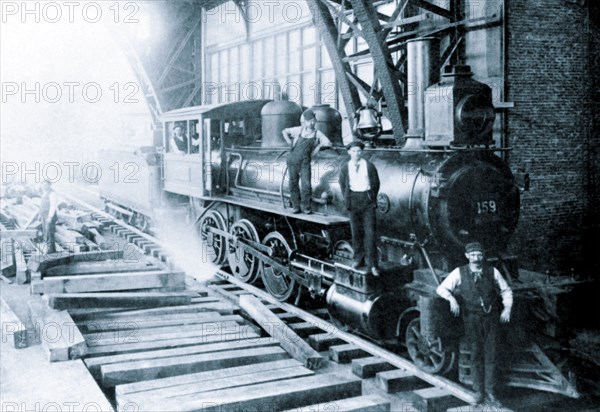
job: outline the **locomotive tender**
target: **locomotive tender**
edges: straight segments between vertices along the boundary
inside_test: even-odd
[[[473,79],[468,66],[447,67],[440,82],[433,38],[423,38],[408,42],[408,79],[416,91],[408,96],[408,141],[401,148],[378,140],[368,141],[364,154],[377,168],[382,182],[377,200],[378,248],[382,277],[376,278],[348,266],[353,257],[349,224],[338,182],[339,169],[347,154],[342,142],[340,114],[326,105],[314,106],[318,128],[332,140],[334,146],[312,157],[313,215],[293,214],[289,202],[286,162],[288,148],[281,134],[284,128],[299,125],[302,108],[292,102],[260,100],[179,109],[163,114],[163,149],[139,151],[128,160],[139,163],[143,196],[131,196],[131,186],[120,182],[101,182],[101,192],[108,208],[147,230],[153,211],[169,200],[184,204],[207,248],[206,253],[216,265],[228,265],[232,274],[246,283],[262,282],[268,292],[281,301],[295,298],[297,304],[303,290],[314,296],[325,296],[331,316],[339,323],[386,344],[402,340],[414,362],[428,372],[443,373],[454,366],[458,345],[457,328],[448,331],[451,320],[447,304],[434,294],[445,273],[463,261],[464,244],[476,240],[483,244],[491,261],[510,279],[518,277],[514,259],[506,256],[506,248],[519,219],[519,191],[510,170],[493,147],[492,129],[495,118],[490,87]],[[170,153],[170,134],[175,126],[182,126],[187,133],[188,154]],[[114,152],[102,156],[114,160]]]

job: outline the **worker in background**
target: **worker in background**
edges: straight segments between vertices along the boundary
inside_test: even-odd
[[[176,125],[173,130],[173,135],[170,142],[170,149],[172,153],[183,154],[188,153],[188,139],[186,135],[183,131],[183,127],[180,125]]]
[[[365,145],[359,141],[355,141],[346,146],[350,159],[340,168],[339,182],[346,208],[349,212],[355,261],[352,266],[357,269],[366,264],[367,270],[375,276],[379,276],[379,271],[376,263],[376,220],[377,196],[381,185],[376,167],[370,162],[362,157]]]
[[[513,295],[512,291],[499,271],[495,268],[486,264],[483,249],[480,243],[474,242],[466,245],[465,254],[469,262],[467,265],[454,269],[439,286],[436,291],[443,298],[449,301],[451,312],[457,317],[462,311],[465,330],[465,336],[471,351],[471,371],[473,382],[473,389],[476,393],[476,403],[483,403],[485,394],[485,401],[492,406],[497,407],[501,405],[496,397],[495,390],[496,370],[496,338],[499,321],[506,323],[510,321],[511,311],[513,303]],[[499,303],[500,297],[504,309],[500,312]]]
[[[42,231],[44,240],[48,246],[47,253],[56,253],[55,235],[56,229],[58,203],[56,195],[52,188],[52,183],[45,179],[42,184],[42,191],[43,191],[40,203],[39,215],[42,222]]]
[[[328,147],[332,145],[331,141],[321,132],[315,128],[316,124],[316,117],[313,111],[309,109],[303,112],[301,119],[302,125],[297,127],[288,128],[284,129],[282,133],[285,140],[291,147],[287,160],[287,164],[289,176],[289,187],[292,207],[295,214],[302,212],[308,214],[312,214],[311,199],[312,195],[311,178],[311,164],[312,156],[318,152],[322,147]],[[299,186],[301,180],[301,191]]]

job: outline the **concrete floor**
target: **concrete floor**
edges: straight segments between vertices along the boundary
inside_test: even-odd
[[[113,409],[81,360],[49,363],[46,352],[38,340],[34,337],[29,347],[22,349],[15,349],[5,335],[6,325],[2,322],[2,342],[0,346],[0,408],[1,412],[42,411],[113,411]],[[33,326],[28,316],[27,301],[30,297],[28,285],[5,284],[3,281],[0,285],[0,293],[30,330]]]

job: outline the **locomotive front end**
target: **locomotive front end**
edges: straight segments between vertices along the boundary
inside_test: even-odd
[[[519,213],[520,201],[519,191],[507,166],[496,156],[488,151],[472,151],[468,153],[459,153],[447,159],[433,176],[429,188],[429,198],[427,212],[433,237],[437,239],[441,247],[446,248],[454,255],[461,255],[466,243],[476,240],[483,244],[490,255],[496,255],[505,251],[509,240],[517,225]]]

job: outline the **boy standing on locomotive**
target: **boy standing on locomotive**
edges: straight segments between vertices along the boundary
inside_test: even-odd
[[[376,167],[370,162],[362,157],[364,146],[363,142],[355,141],[346,146],[350,159],[340,168],[339,183],[344,199],[344,204],[349,212],[355,261],[352,268],[357,269],[365,264],[368,270],[375,276],[380,276],[376,263],[376,221],[375,210],[377,206],[377,196],[381,185]]]
[[[302,126],[293,127],[284,129],[282,133],[285,140],[291,147],[287,160],[287,164],[289,176],[289,187],[292,207],[295,214],[302,211],[306,214],[312,213],[311,204],[312,191],[311,184],[311,163],[312,155],[317,153],[321,147],[328,147],[332,145],[331,141],[320,131],[315,128],[316,124],[316,117],[313,111],[309,109],[302,113]],[[301,179],[301,191],[299,185]]]
[[[484,258],[484,251],[480,243],[475,242],[467,244],[465,256],[470,260],[468,264],[454,269],[438,287],[436,291],[441,297],[449,301],[451,312],[457,317],[460,313],[462,308],[466,337],[471,350],[471,367],[473,382],[473,388],[476,393],[476,402],[481,403],[484,399],[484,388],[486,395],[485,400],[493,405],[501,405],[495,395],[494,387],[495,383],[496,338],[499,321],[503,323],[509,322],[513,301],[512,291],[503,277],[497,269],[486,264]],[[500,314],[498,301],[501,296],[503,309]],[[457,297],[461,302],[460,306]]]

